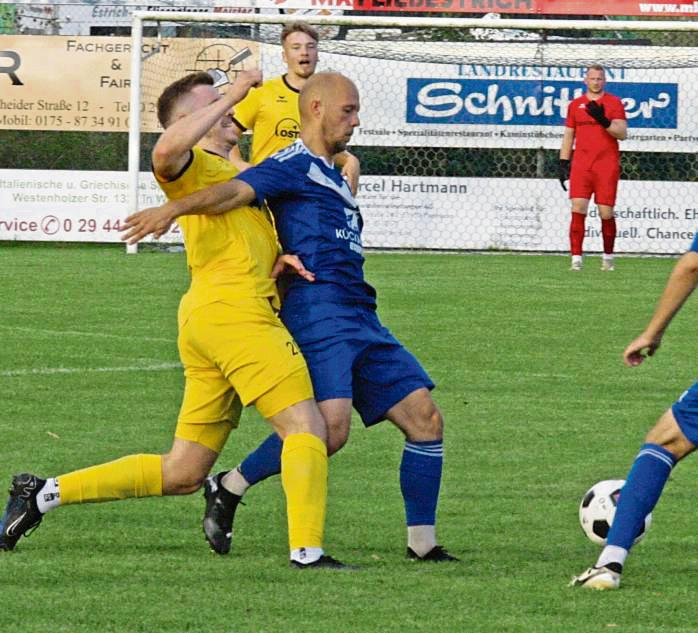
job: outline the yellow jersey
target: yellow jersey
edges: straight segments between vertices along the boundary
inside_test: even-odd
[[[180,324],[194,309],[214,302],[254,297],[268,297],[277,308],[279,301],[275,282],[270,275],[278,250],[276,235],[268,212],[257,208],[242,207],[217,215],[183,215],[176,220],[183,234],[188,264],[192,279],[190,288],[183,298],[180,307]],[[232,179],[239,172],[228,160],[194,146],[189,162],[174,181],[158,183],[169,199],[177,199],[215,184]]]
[[[238,126],[244,130],[252,130],[252,145],[249,162],[256,165],[266,158],[296,141],[300,134],[299,92],[286,83],[285,76],[280,76],[264,82],[259,88],[252,89],[245,98],[233,107],[233,116]]]

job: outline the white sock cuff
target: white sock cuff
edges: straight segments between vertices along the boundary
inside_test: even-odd
[[[243,476],[238,467],[237,467],[230,471],[221,479],[221,483],[224,488],[233,494],[240,496],[243,496],[250,486],[249,482]]]
[[[58,480],[55,478],[49,478],[38,493],[36,498],[38,510],[43,514],[59,506],[60,504],[60,494]]]
[[[625,549],[618,546],[608,545],[603,548],[603,549],[596,563],[596,567],[602,567],[613,562],[618,563],[623,566],[628,555],[628,550]]]
[[[324,552],[323,548],[315,547],[305,547],[301,548],[293,549],[290,554],[290,560],[303,564],[310,564],[320,559]]]

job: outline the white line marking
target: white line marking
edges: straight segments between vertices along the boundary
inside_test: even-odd
[[[146,366],[97,367],[93,368],[47,367],[43,368],[21,369],[0,371],[0,377],[12,377],[42,375],[69,374],[96,373],[125,372],[158,371],[165,371],[175,369],[181,369],[181,363],[164,363]]]
[[[176,343],[176,340],[172,338],[124,335],[99,332],[78,331],[66,330],[55,330],[26,327],[0,324],[0,329],[12,330],[16,331],[25,332],[47,334],[54,336],[64,336],[97,337],[121,339],[130,341],[137,340],[156,342]]]

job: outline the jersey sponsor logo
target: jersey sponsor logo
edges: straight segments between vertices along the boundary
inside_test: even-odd
[[[585,86],[573,81],[505,80],[492,78],[476,79],[449,79],[409,78],[407,82],[407,104],[406,123],[446,124],[563,126],[570,102],[585,93]],[[623,83],[607,83],[607,92],[618,96],[623,103],[629,127],[676,129],[677,125],[679,101],[679,89],[676,83]]]
[[[298,139],[300,134],[300,126],[298,122],[291,118],[285,118],[280,121],[277,124],[274,131],[275,136],[294,141]]]
[[[345,206],[344,211],[347,223],[347,228],[341,228],[335,229],[335,234],[336,238],[344,241],[348,241],[349,249],[359,254],[363,253],[361,237],[361,217],[358,208],[346,208]]]
[[[363,254],[363,251],[360,234],[345,228],[335,228],[335,237],[340,240],[348,242],[348,245],[351,250],[359,254]]]
[[[358,210],[351,208],[346,208],[345,206],[344,211],[347,221],[349,228],[353,231],[360,231],[359,220],[359,215]]]

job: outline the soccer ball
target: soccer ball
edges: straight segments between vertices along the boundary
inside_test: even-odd
[[[581,501],[579,509],[579,518],[582,529],[587,537],[593,542],[599,545],[606,545],[606,539],[614,518],[617,504],[626,480],[603,480],[595,484],[586,492]],[[634,541],[635,545],[644,537],[651,525],[652,517],[651,513],[646,516],[642,527]]]

